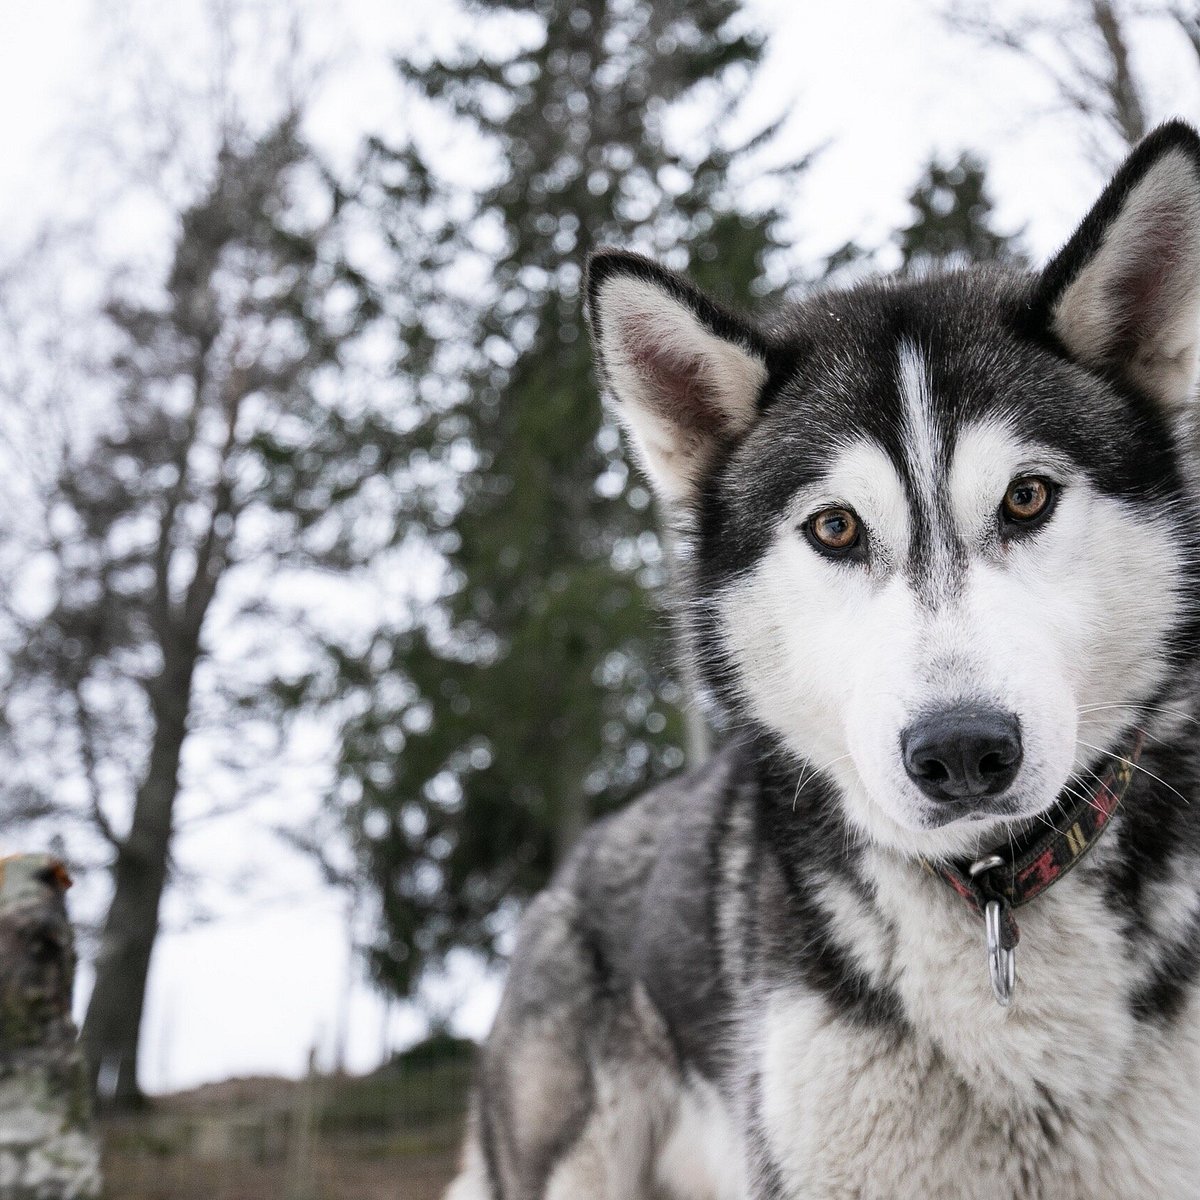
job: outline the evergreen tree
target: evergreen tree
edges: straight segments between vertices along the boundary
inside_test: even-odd
[[[851,239],[822,259],[813,283],[846,285],[866,274],[897,269],[903,274],[921,273],[933,269],[959,267],[977,263],[1005,263],[1016,266],[1025,262],[1020,230],[1008,235],[997,230],[993,225],[994,207],[988,188],[986,168],[981,158],[966,150],[949,166],[936,156],[929,160],[907,198],[912,210],[911,220],[882,245],[869,247]]]
[[[519,6],[480,0],[468,6],[482,25],[477,44],[454,59],[400,68],[423,103],[453,117],[464,141],[499,163],[498,180],[469,197],[446,187],[414,143],[377,147],[375,177],[391,216],[393,245],[411,247],[419,230],[426,260],[403,281],[401,374],[409,382],[413,413],[401,529],[443,557],[438,596],[376,642],[365,657],[343,660],[343,678],[362,690],[345,730],[341,796],[382,914],[373,962],[381,982],[403,995],[454,946],[494,950],[505,907],[539,888],[588,820],[684,762],[685,725],[669,663],[669,628],[657,595],[667,569],[645,490],[627,470],[615,429],[602,415],[581,313],[581,273],[587,249],[610,241],[659,255],[716,293],[744,299],[759,287],[774,242],[775,212],[744,212],[735,191],[739,163],[756,145],[721,146],[711,127],[682,150],[667,134],[668,121],[682,100],[727,116],[762,54],[762,41],[744,29],[737,0],[543,0]],[[488,21],[514,10],[539,22],[535,47],[498,55],[488,44]]]
[[[986,171],[982,161],[970,152],[965,152],[949,165],[932,158],[907,200],[914,210],[911,222],[897,232],[896,242],[902,257],[902,269],[910,271],[930,266],[948,266],[993,262],[1019,263],[1022,257],[1017,245],[1018,235],[1004,235],[993,228],[993,203],[987,189]]]

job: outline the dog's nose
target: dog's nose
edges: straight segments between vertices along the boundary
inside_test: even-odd
[[[925,714],[901,733],[901,750],[907,773],[926,795],[939,802],[951,802],[996,795],[1009,786],[1018,772],[1023,755],[1019,723],[1016,716],[996,709],[956,707]]]

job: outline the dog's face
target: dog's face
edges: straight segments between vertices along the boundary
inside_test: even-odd
[[[605,253],[592,260],[589,306],[605,379],[647,471],[688,538],[691,613],[702,673],[730,709],[773,730],[808,767],[836,779],[852,824],[877,841],[929,856],[969,853],[1049,808],[1067,790],[1094,790],[1092,769],[1155,700],[1174,656],[1188,652],[1194,637],[1196,539],[1191,496],[1181,466],[1179,428],[1196,385],[1200,335],[1200,140],[1183,126],[1171,126],[1136,150],[1071,242],[1040,277],[982,272],[820,296],[785,314],[771,331],[754,330],[716,308],[677,277],[629,254]]]

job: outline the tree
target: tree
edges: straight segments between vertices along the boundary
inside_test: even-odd
[[[982,263],[1004,263],[1018,267],[1026,260],[1021,245],[1021,231],[1006,233],[995,228],[993,203],[988,188],[986,166],[972,151],[964,151],[949,165],[936,155],[930,159],[908,196],[913,217],[885,243],[872,249],[851,240],[838,248],[819,264],[818,280],[826,285],[850,282],[867,271],[894,270],[910,274]]]
[[[279,593],[262,583],[316,567],[342,573],[362,561],[351,516],[363,486],[387,465],[387,430],[344,393],[341,370],[350,346],[374,313],[369,291],[342,251],[343,198],[308,149],[293,111],[258,135],[229,126],[195,200],[180,211],[166,277],[156,284],[134,277],[113,286],[96,320],[102,350],[91,394],[50,397],[51,407],[93,414],[93,430],[40,449],[47,473],[30,483],[42,524],[24,533],[35,543],[30,557],[48,576],[49,605],[32,616],[10,604],[16,637],[5,697],[9,730],[26,734],[37,723],[50,773],[50,802],[85,812],[110,849],[112,892],[95,962],[96,978],[82,1031],[91,1073],[103,1100],[125,1105],[138,1101],[138,1042],[146,983],[171,865],[184,745],[201,729],[236,742],[251,720],[294,712],[296,688],[259,669],[212,679],[212,644],[220,599],[220,636],[251,644],[269,627],[279,637]]]
[[[1016,247],[1016,236],[999,233],[993,226],[993,203],[987,190],[986,171],[982,161],[971,152],[964,152],[949,166],[935,158],[929,162],[922,177],[908,197],[914,213],[911,222],[897,232],[896,243],[901,255],[902,269],[910,271],[932,265],[949,266],[977,263],[1020,261],[1021,256]]]
[[[746,29],[735,0],[540,0],[524,6],[481,0],[468,5],[479,31],[454,59],[402,64],[416,112],[455,129],[454,140],[487,165],[492,177],[466,190],[447,185],[435,151],[420,138],[377,148],[374,178],[397,245],[411,245],[415,221],[427,250],[423,264],[405,280],[399,371],[408,384],[415,417],[403,474],[409,488],[397,522],[430,551],[428,602],[341,671],[361,697],[344,729],[341,799],[382,917],[371,957],[380,982],[404,995],[455,946],[492,952],[513,903],[541,886],[588,820],[684,762],[685,730],[659,597],[669,553],[656,533],[646,490],[628,474],[615,429],[601,414],[582,318],[579,282],[587,249],[610,241],[640,248],[690,271],[702,286],[734,298],[761,291],[765,259],[775,247],[776,209],[746,210],[737,191],[743,162],[772,136],[737,146],[716,137],[762,53],[762,39]],[[708,127],[688,140],[670,134],[672,119],[708,112]],[[521,39],[504,48],[519,11]]]

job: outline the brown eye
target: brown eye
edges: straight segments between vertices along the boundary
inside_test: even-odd
[[[1002,504],[1001,515],[1005,521],[1019,525],[1027,525],[1049,515],[1055,495],[1054,487],[1048,480],[1038,477],[1023,477],[1015,480],[1009,485]]]
[[[822,548],[830,551],[841,552],[851,550],[859,543],[861,533],[859,519],[848,509],[835,507],[818,512],[807,522],[807,528],[810,538]]]

